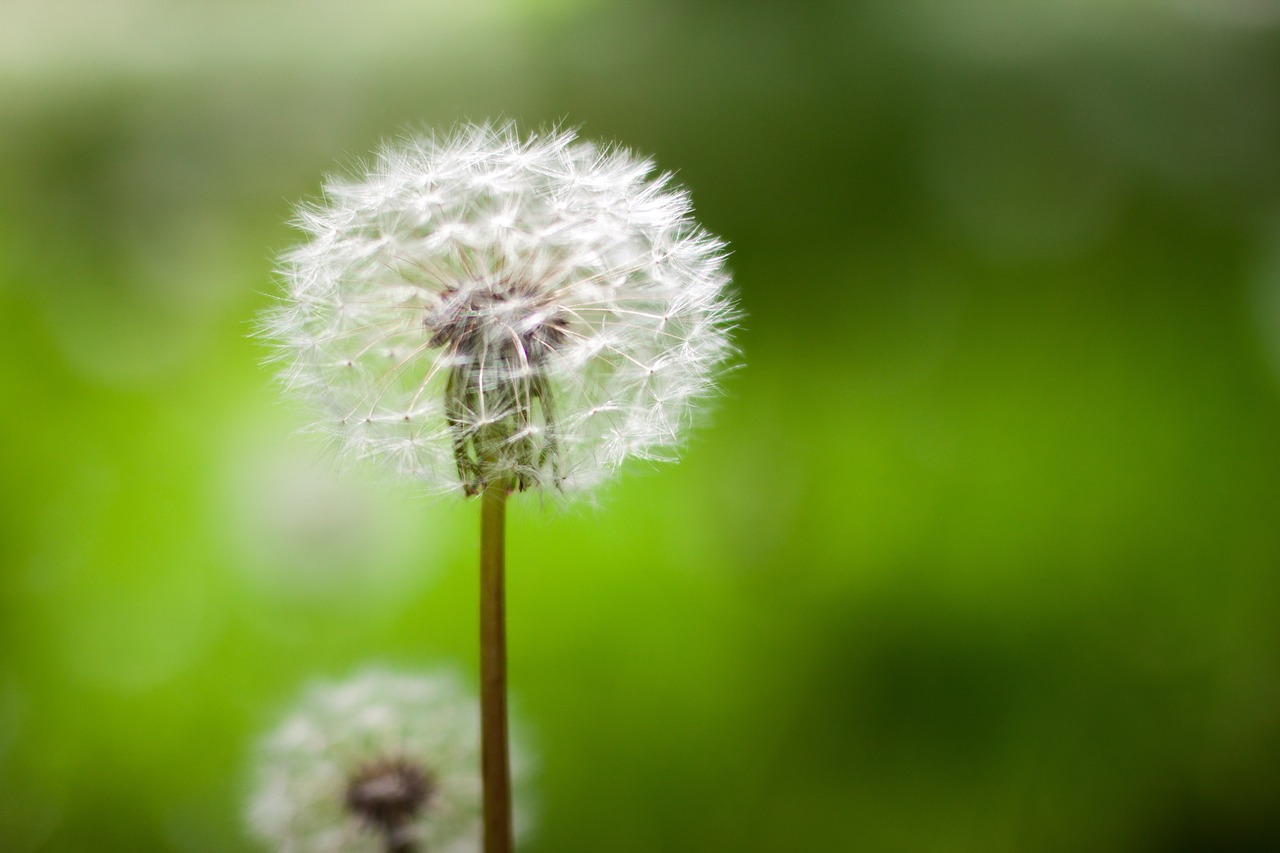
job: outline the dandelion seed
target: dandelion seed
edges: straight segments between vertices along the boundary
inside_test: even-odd
[[[370,670],[346,682],[313,686],[297,709],[261,745],[257,786],[249,811],[250,824],[259,837],[281,853],[474,853],[480,842],[481,786],[476,702],[449,676],[410,676]]]
[[[696,404],[713,390],[715,374],[731,351],[728,333],[735,312],[726,293],[725,246],[694,223],[688,195],[647,161],[623,149],[578,140],[571,130],[521,138],[511,124],[464,126],[450,136],[413,138],[384,148],[367,174],[356,180],[331,179],[321,203],[300,209],[296,222],[309,238],[283,256],[284,299],[265,321],[263,334],[275,342],[285,384],[317,404],[321,429],[331,435],[347,456],[372,458],[437,490],[458,489],[473,495],[494,481],[516,490],[548,488],[571,494],[606,480],[627,458],[663,459],[673,455]]]

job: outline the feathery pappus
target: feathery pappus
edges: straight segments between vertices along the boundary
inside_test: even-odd
[[[317,427],[331,436],[348,457],[372,458],[439,491],[460,489],[471,495],[499,481],[512,490],[547,489],[571,494],[607,479],[627,458],[672,458],[700,401],[714,391],[716,375],[733,350],[729,335],[736,317],[725,263],[726,245],[694,222],[689,196],[649,161],[623,149],[582,141],[570,130],[521,136],[510,123],[466,125],[447,135],[415,137],[385,146],[362,177],[329,179],[320,202],[300,207],[296,222],[308,238],[282,256],[283,298],[264,320],[262,334],[274,342],[284,383],[313,401],[322,417]]]

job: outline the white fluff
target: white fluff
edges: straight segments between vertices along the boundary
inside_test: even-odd
[[[350,457],[373,458],[438,490],[476,490],[501,479],[515,488],[586,489],[611,476],[627,458],[672,458],[698,401],[713,390],[715,375],[731,351],[728,333],[736,313],[728,296],[724,244],[693,222],[688,194],[631,152],[578,140],[572,130],[521,137],[512,125],[465,125],[449,136],[415,138],[384,147],[364,177],[328,181],[322,203],[299,209],[297,223],[309,238],[281,259],[285,296],[264,322],[264,335],[275,341],[285,383],[318,404],[319,424]]]
[[[478,706],[451,675],[412,676],[372,670],[344,682],[313,685],[296,709],[260,744],[256,788],[249,805],[249,824],[270,849],[284,853],[384,853],[387,836],[351,809],[348,799],[353,781],[369,768],[389,761],[418,769],[430,783],[430,796],[402,830],[415,849],[436,853],[472,853],[479,848],[481,829],[480,739]],[[525,764],[515,744],[517,784]]]

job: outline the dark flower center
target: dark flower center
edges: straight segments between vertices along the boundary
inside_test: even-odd
[[[451,286],[442,291],[439,305],[427,322],[428,330],[433,334],[429,345],[447,347],[457,356],[499,368],[518,369],[522,364],[538,365],[565,340],[568,319],[547,294],[541,293],[533,286],[502,279],[489,285]]]
[[[345,797],[346,807],[368,824],[384,833],[388,838],[401,835],[400,831],[428,804],[435,791],[434,781],[424,768],[412,761],[402,758],[388,758],[361,766],[349,779]]]

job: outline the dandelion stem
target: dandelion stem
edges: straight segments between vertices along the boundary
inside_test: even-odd
[[[420,853],[420,847],[414,840],[412,836],[402,831],[391,831],[386,833],[385,838],[385,849],[386,853]]]
[[[481,494],[481,591],[480,618],[481,648],[480,653],[484,853],[511,853],[513,846],[510,771],[508,751],[504,573],[505,529],[505,508],[508,492],[507,484],[500,481],[486,485]]]

